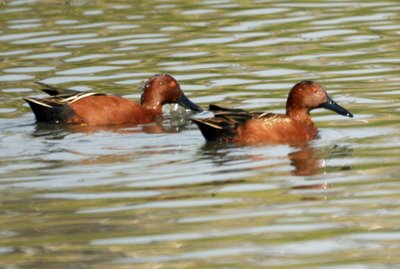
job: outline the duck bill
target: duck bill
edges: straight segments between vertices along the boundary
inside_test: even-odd
[[[348,111],[348,110],[344,108],[339,105],[328,96],[327,97],[327,102],[324,103],[319,106],[327,109],[330,110],[331,110],[341,115],[349,117],[353,117],[352,113]]]
[[[178,99],[176,100],[176,104],[177,103],[182,106],[195,112],[201,112],[204,110],[201,107],[195,104],[188,98],[182,93]]]

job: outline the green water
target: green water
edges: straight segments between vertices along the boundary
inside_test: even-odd
[[[399,266],[400,232],[399,171],[400,147],[399,62],[400,7],[397,1],[192,1],[0,1],[0,268],[322,268],[395,268]],[[288,90],[298,81],[308,79],[319,81],[334,99],[356,115],[352,120],[324,110],[313,111],[312,115],[320,131],[319,138],[302,147],[283,145],[256,147],[242,147],[234,145],[207,145],[195,126],[164,126],[160,129],[149,126],[83,129],[36,125],[33,114],[21,98],[28,96],[43,96],[34,82],[39,81],[82,90],[95,90],[117,94],[138,100],[143,82],[154,73],[169,73],[178,80],[187,96],[205,108],[211,103],[257,111],[283,112]]]

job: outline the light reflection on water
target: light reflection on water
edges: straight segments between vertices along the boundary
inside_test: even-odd
[[[0,258],[5,268],[75,268],[79,267],[124,268],[128,266],[182,268],[316,267],[333,268],[392,268],[399,263],[399,205],[398,162],[400,158],[399,120],[398,35],[397,1],[376,2],[372,1],[334,2],[285,1],[281,2],[220,0],[191,3],[180,1],[169,4],[162,1],[109,2],[67,1],[62,3],[33,1],[7,1],[1,5],[0,44],[0,92],[0,193]],[[96,127],[36,125],[32,114],[20,97],[43,96],[32,82],[40,81],[81,90],[100,90],[139,100],[141,86],[153,73],[170,73],[180,82],[185,94],[205,108],[211,103],[234,107],[283,113],[288,90],[299,80],[311,79],[320,81],[336,101],[353,112],[356,117],[350,120],[320,109],[311,113],[320,130],[319,138],[306,144],[251,147],[205,143],[199,131],[188,121],[175,120],[175,106],[164,106],[168,118],[160,123],[137,126]]]

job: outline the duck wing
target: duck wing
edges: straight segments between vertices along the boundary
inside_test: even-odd
[[[213,141],[228,142],[233,140],[237,135],[237,131],[238,127],[242,125],[249,120],[254,119],[264,119],[270,117],[274,115],[273,113],[255,112],[250,112],[243,109],[230,108],[226,108],[215,105],[210,105],[209,110],[214,113],[214,118],[198,119],[191,119],[199,128],[203,135],[207,141]]]
[[[78,100],[89,96],[98,95],[106,95],[102,93],[90,92],[82,92],[70,89],[58,87],[41,82],[35,82],[42,87],[42,91],[51,96],[49,97],[40,99],[36,98],[22,98],[28,102],[34,102],[39,105],[45,106],[46,107],[50,107],[62,105],[68,105]]]

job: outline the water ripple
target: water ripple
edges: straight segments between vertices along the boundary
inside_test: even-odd
[[[312,22],[312,24],[319,25],[334,25],[346,23],[351,22],[358,22],[375,21],[379,21],[386,20],[391,17],[392,17],[396,14],[393,13],[378,13],[378,14],[359,16],[350,16],[342,18],[331,19],[327,20],[321,20]]]
[[[12,42],[14,44],[35,44],[46,43],[63,40],[78,39],[84,38],[93,37],[97,36],[97,34],[91,33],[85,33],[83,34],[74,34],[68,35],[52,36],[48,36],[37,38],[32,38],[24,39]]]
[[[249,21],[243,22],[236,26],[229,26],[220,28],[219,30],[222,31],[230,32],[254,30],[254,29],[268,25],[277,24],[291,23],[296,22],[300,22],[308,20],[308,19],[302,16],[300,17],[285,18],[275,19],[263,20],[253,21]]]
[[[137,209],[160,208],[175,208],[196,207],[213,206],[227,204],[235,201],[231,199],[207,199],[195,200],[191,200],[183,201],[171,201],[151,202],[143,204],[128,206],[122,206],[103,208],[86,209],[80,210],[76,213],[86,214],[115,212],[133,210]]]
[[[117,79],[133,77],[137,77],[139,75],[135,73],[121,73],[119,74],[112,75],[106,76],[73,76],[53,77],[47,78],[42,81],[43,83],[54,84],[58,84],[68,82],[77,82],[92,81],[113,80]],[[140,76],[143,74],[139,74]],[[0,78],[1,80],[1,75]]]
[[[26,73],[43,72],[52,70],[56,69],[54,67],[44,66],[41,67],[37,66],[35,67],[19,67],[14,68],[4,69],[3,72],[16,73]]]
[[[130,245],[137,244],[156,243],[164,241],[179,240],[194,240],[204,238],[209,238],[228,237],[242,235],[266,233],[291,232],[304,232],[319,229],[317,230],[333,229],[342,226],[328,223],[319,223],[317,224],[307,224],[285,225],[273,225],[256,227],[252,227],[228,230],[208,231],[209,232],[204,231],[200,233],[181,233],[161,235],[157,235],[143,236],[123,238],[101,239],[93,241],[92,244],[97,245],[117,245],[128,244]]]
[[[228,14],[230,16],[235,16],[233,17],[242,16],[247,16],[262,15],[278,13],[285,12],[289,10],[286,8],[261,8],[259,9],[252,9],[239,11]]]
[[[133,42],[137,39],[139,43],[141,39],[146,40],[150,40],[165,39],[163,38],[157,38],[159,37],[163,37],[166,35],[164,34],[133,34],[129,35],[125,35],[106,37],[89,38],[85,38],[77,40],[71,40],[59,42],[55,42],[54,45],[57,46],[75,45],[77,44],[81,45],[86,44],[91,44],[95,43],[96,44],[105,42],[118,41],[135,38],[133,39],[135,40],[130,40]]]
[[[139,198],[152,197],[156,196],[160,194],[160,192],[150,191],[143,191],[127,192],[120,191],[118,192],[114,192],[92,193],[79,193],[81,194],[73,193],[53,193],[41,194],[36,196],[37,198],[54,199],[60,199],[81,200],[93,200],[104,199],[127,198]]]
[[[35,77],[28,75],[18,75],[15,74],[11,75],[0,75],[0,81],[20,81],[33,79]]]
[[[43,59],[52,58],[63,57],[71,54],[71,52],[50,52],[48,53],[39,53],[26,56],[22,57],[24,58],[27,59]]]
[[[307,257],[313,256],[316,254],[328,254],[332,252],[352,251],[354,249],[359,246],[357,244],[346,242],[340,242],[333,240],[315,240],[303,241],[293,243],[279,244],[274,247],[265,246],[261,248],[255,246],[249,245],[235,247],[213,248],[213,250],[205,250],[188,252],[183,254],[169,255],[148,256],[131,258],[118,258],[114,260],[113,264],[119,264],[156,263],[164,263],[176,261],[196,260],[228,257],[233,258],[231,256],[239,257],[244,255],[248,257],[253,254],[256,257],[262,256],[273,257],[280,257],[279,262],[269,258],[268,261],[263,262],[263,266],[282,266],[305,265],[310,264],[310,262],[306,262],[287,260],[287,256],[299,255],[303,255]],[[368,249],[375,249],[378,247],[371,244]]]
[[[335,29],[333,30],[329,30],[319,31],[301,34],[302,39],[303,38],[312,39],[318,39],[333,36],[343,35],[348,34],[353,34],[357,32],[355,30],[345,29]]]
[[[30,32],[14,34],[2,35],[0,37],[0,41],[6,41],[22,39],[27,38],[38,36],[46,35],[50,35],[59,33],[59,31],[45,31],[41,32],[34,32],[30,33]]]
[[[89,67],[84,67],[71,69],[57,72],[56,74],[63,75],[70,75],[89,74],[93,74],[107,71],[120,69],[120,67],[110,66],[91,66]]]

